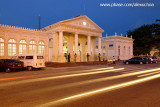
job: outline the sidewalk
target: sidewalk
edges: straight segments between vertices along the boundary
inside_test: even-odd
[[[116,62],[116,64],[110,63],[107,62],[109,61],[90,61],[88,62],[67,62],[63,63],[53,62],[46,62],[46,67],[52,67],[56,68],[63,67],[71,67],[82,66],[86,66],[101,65],[107,65],[111,66],[109,65],[114,66],[118,66],[123,64],[123,61]]]
[[[46,67],[56,67],[54,68],[63,67],[69,67],[82,66],[86,66],[93,65],[91,66],[96,65],[107,65],[108,64],[107,61],[91,61],[87,62],[67,62],[63,63],[53,62],[46,62]]]

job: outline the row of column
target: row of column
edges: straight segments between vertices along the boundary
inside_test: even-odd
[[[63,54],[63,31],[59,31],[59,55],[62,56]],[[89,34],[87,38],[87,42],[88,50],[87,51],[90,56],[91,52],[91,37]],[[78,53],[78,33],[75,33],[75,42],[74,46],[75,44],[75,49],[74,50],[77,55]],[[101,37],[98,37],[98,51],[101,55]]]

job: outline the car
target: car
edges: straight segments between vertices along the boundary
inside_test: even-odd
[[[146,64],[151,63],[151,59],[150,61],[149,58],[145,57],[146,58],[142,57],[134,57],[128,60],[126,60],[125,59],[124,64]]]
[[[144,63],[147,64],[149,63],[150,65],[152,63],[152,59],[149,57],[143,57]]]
[[[16,60],[12,59],[0,59],[0,69],[5,71],[6,72],[10,72],[14,70],[17,70],[25,68],[24,67],[24,63],[21,61]]]
[[[153,63],[158,63],[158,58],[154,56],[150,57],[150,59],[151,59]]]
[[[33,70],[33,68],[42,69],[40,68],[45,68],[45,60],[43,55],[39,54],[17,54],[19,55],[15,55],[11,58],[14,59],[16,59],[21,61],[24,62],[24,67],[27,68],[28,72],[29,71]]]

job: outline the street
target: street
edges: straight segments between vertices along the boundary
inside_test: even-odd
[[[148,64],[138,65],[140,64],[128,65],[118,64],[116,65],[106,65],[84,66],[72,67],[56,68],[46,67],[46,69],[30,71],[19,71],[8,73],[0,72],[0,107],[160,107],[160,64]]]

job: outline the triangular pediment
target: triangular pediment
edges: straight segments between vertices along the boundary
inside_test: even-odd
[[[55,28],[62,25],[65,25],[69,27],[70,26],[77,28],[81,28],[86,29],[84,28],[88,29],[100,32],[101,33],[103,33],[105,31],[101,28],[89,18],[88,17],[84,15],[79,15],[81,16],[78,16],[74,18],[62,21],[59,22],[46,27],[41,30],[43,30],[47,31],[47,30]]]
[[[86,28],[99,31],[102,32],[104,32],[103,29],[102,29],[95,23],[89,18],[87,16],[83,15],[84,16],[79,16],[75,18],[63,21],[60,22],[63,24],[65,24],[74,26],[84,28]]]

